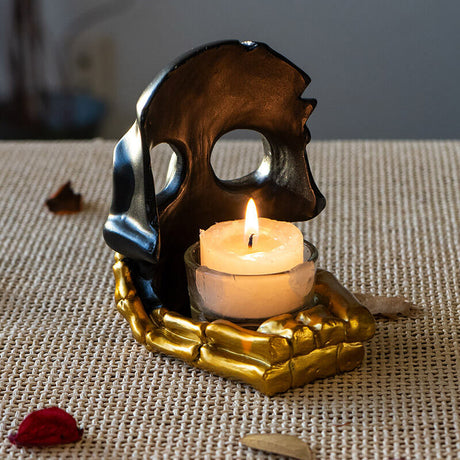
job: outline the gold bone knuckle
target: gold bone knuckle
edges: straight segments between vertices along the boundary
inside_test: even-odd
[[[316,347],[315,333],[307,326],[300,326],[296,329],[295,329],[293,337],[291,341],[292,345],[292,350],[293,356],[306,355],[313,351]]]
[[[289,360],[291,354],[291,350],[289,340],[283,337],[271,334],[267,334],[255,331],[250,331],[225,320],[217,320],[207,324],[205,330],[206,342],[218,349],[226,350],[240,356],[249,356],[253,358],[269,364],[273,364]]]
[[[130,299],[122,299],[118,302],[117,307],[118,311],[123,315],[130,325],[134,338],[139,342],[143,344],[145,343],[145,335],[154,328],[154,324],[144,310],[141,300],[137,297]]]
[[[257,331],[269,334],[276,334],[289,339],[291,343],[293,356],[304,354],[308,354],[316,348],[315,337],[313,330],[297,321],[291,314],[283,314],[267,320],[260,325]]]
[[[337,349],[339,345],[333,345],[325,348],[313,350],[312,352],[307,355],[294,356],[291,361],[292,377],[292,386],[295,387],[302,386],[315,380],[331,376],[337,374]]]
[[[134,306],[132,301],[130,300],[132,299],[121,299],[121,300],[117,302],[117,309],[120,314],[130,323],[131,317],[135,316]]]
[[[136,296],[136,290],[132,281],[130,272],[123,260],[118,260],[113,266],[113,271],[115,279],[115,298],[116,302],[122,299],[132,298]]]
[[[296,320],[314,331],[317,348],[323,348],[331,345],[335,345],[344,342],[346,338],[346,323],[336,316],[332,314],[326,306],[322,305],[318,305],[316,306],[301,312],[297,315]]]
[[[175,312],[166,310],[166,311],[163,315],[163,324],[166,329],[177,335],[189,340],[193,340],[203,342],[205,339],[205,330],[208,323],[187,318]]]
[[[368,340],[374,336],[376,328],[375,320],[372,314],[362,305],[359,304],[350,308],[347,335],[347,341],[353,342],[356,341],[364,341]]]
[[[257,332],[268,334],[274,334],[282,336],[286,338],[291,339],[293,335],[295,328],[298,327],[298,323],[291,314],[284,314],[277,316],[273,317],[265,321],[258,327]]]
[[[353,370],[361,364],[364,358],[365,352],[363,344],[359,342],[353,343],[344,343],[338,346],[337,355],[337,366],[339,372],[345,372]]]
[[[369,339],[375,334],[375,321],[373,317],[369,312],[330,272],[323,270],[318,270],[315,283],[315,292],[322,302],[326,304],[332,313],[344,321],[346,325],[346,341],[351,342],[364,341]]]
[[[280,363],[273,365],[264,372],[262,382],[259,382],[252,384],[256,389],[269,396],[279,393],[284,392],[293,387],[291,365],[290,360],[284,363]]]
[[[164,328],[155,328],[146,335],[146,346],[151,350],[157,352],[161,352],[193,364],[199,357],[200,348],[202,344],[201,340],[191,340],[176,334]]]
[[[168,311],[167,309],[163,307],[153,309],[150,313],[150,317],[155,324],[159,327],[164,327],[164,316]]]
[[[152,350],[164,353],[186,361],[192,364],[198,357],[200,348],[204,341],[204,331],[205,323],[195,321],[161,307],[152,311],[150,315],[153,321],[158,326],[146,337],[146,343]]]

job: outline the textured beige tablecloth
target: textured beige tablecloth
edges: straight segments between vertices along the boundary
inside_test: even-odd
[[[242,434],[271,432],[297,435],[309,443],[317,459],[460,459],[459,367],[460,299],[459,286],[460,142],[446,141],[422,142],[314,142],[308,147],[311,166],[319,187],[329,200],[325,212],[302,228],[305,234],[319,249],[321,266],[334,272],[352,291],[404,296],[418,307],[414,319],[379,320],[375,337],[367,344],[367,354],[362,367],[350,373],[323,380],[272,398],[263,396],[250,387],[208,374],[167,356],[151,354],[133,340],[127,323],[117,314],[113,300],[112,253],[103,243],[101,231],[109,206],[111,191],[111,158],[114,143],[98,140],[91,142],[35,143],[0,143],[0,325],[0,435],[0,458],[257,458],[268,458],[239,444]],[[85,431],[81,443],[39,450],[14,448],[6,438],[31,410],[55,404],[73,414]],[[43,205],[45,198],[69,177],[86,199],[83,213],[67,216],[53,216]],[[248,142],[223,143],[217,167],[234,175],[251,159],[259,144]],[[155,170],[164,175],[167,166],[166,155],[154,159]]]

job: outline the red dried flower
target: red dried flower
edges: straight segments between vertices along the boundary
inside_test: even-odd
[[[26,416],[20,425],[16,434],[12,434],[8,437],[12,444],[19,446],[39,446],[63,444],[75,442],[80,440],[82,435],[83,429],[79,429],[74,418],[65,411],[57,407],[51,407],[35,411]]]

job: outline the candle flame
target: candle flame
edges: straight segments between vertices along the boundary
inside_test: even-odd
[[[244,236],[249,248],[252,248],[257,240],[259,232],[259,227],[257,209],[254,200],[251,198],[248,202],[246,210]]]

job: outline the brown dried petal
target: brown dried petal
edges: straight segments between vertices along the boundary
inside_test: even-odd
[[[381,296],[377,296],[366,294],[354,293],[355,297],[374,315],[381,315],[389,318],[394,319],[399,315],[406,316],[410,316],[410,311],[414,306],[401,296],[391,297]]]
[[[302,460],[313,460],[313,455],[307,444],[295,436],[279,434],[251,434],[241,438],[241,443],[248,447],[265,451],[266,452],[282,455]]]
[[[69,181],[57,189],[56,193],[51,196],[47,199],[45,203],[50,211],[57,214],[67,214],[79,212],[82,210],[82,198],[81,194],[75,194],[71,186],[71,182]]]

